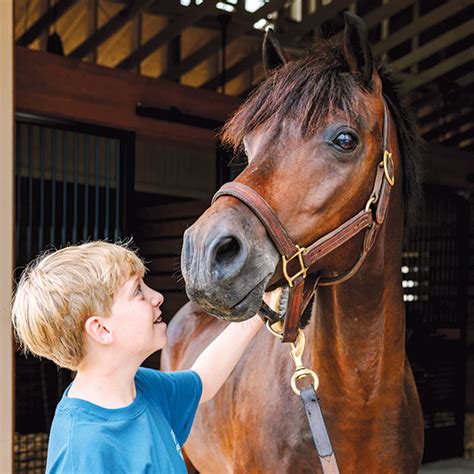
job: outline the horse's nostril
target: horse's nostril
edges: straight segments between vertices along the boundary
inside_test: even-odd
[[[225,267],[234,261],[234,260],[238,255],[240,251],[240,245],[237,239],[233,237],[225,237],[216,244],[215,250],[215,262],[218,266]]]

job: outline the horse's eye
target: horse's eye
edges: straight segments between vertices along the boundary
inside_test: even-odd
[[[333,142],[337,147],[343,151],[351,151],[356,147],[357,143],[357,138],[353,135],[347,132],[341,132],[333,141]]]

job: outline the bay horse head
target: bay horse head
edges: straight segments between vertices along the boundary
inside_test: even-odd
[[[357,232],[332,247],[311,265],[311,272],[324,282],[336,282],[356,272],[362,248],[369,254],[376,234],[368,235],[370,229],[384,225],[390,241],[385,244],[399,253],[405,214],[409,213],[417,191],[417,137],[405,108],[394,106],[401,102],[395,83],[384,66],[377,66],[371,52],[364,23],[356,16],[346,11],[343,38],[333,38],[323,43],[307,58],[287,63],[273,32],[267,32],[264,42],[264,65],[268,72],[268,78],[241,107],[224,127],[221,138],[236,151],[245,151],[249,164],[235,181],[242,189],[255,191],[272,212],[291,242],[301,247],[308,247],[324,238],[364,211],[373,217],[365,232]],[[248,319],[261,307],[263,291],[286,284],[280,272],[282,256],[269,229],[244,200],[225,192],[185,233],[182,256],[182,270],[189,298],[208,312],[222,319],[237,321]],[[390,199],[380,203],[381,186],[386,185],[380,179],[390,180]],[[384,163],[384,145],[390,150],[390,163]],[[385,177],[379,178],[381,166],[385,166]],[[383,219],[379,219],[380,206],[384,206]]]

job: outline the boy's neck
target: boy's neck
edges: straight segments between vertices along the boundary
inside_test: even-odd
[[[77,398],[82,399],[105,408],[113,409],[126,407],[132,403],[136,397],[136,391],[134,379],[138,367],[108,368],[95,366],[93,367],[83,367],[78,369],[75,379],[67,394],[68,398]]]

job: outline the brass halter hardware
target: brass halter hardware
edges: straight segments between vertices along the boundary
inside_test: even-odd
[[[380,164],[381,167],[382,165],[384,169],[384,173],[387,180],[390,185],[393,186],[395,182],[395,178],[392,169],[392,175],[390,175],[388,165],[388,159],[392,157],[392,153],[387,150],[384,150],[383,159],[383,160]]]
[[[295,279],[302,275],[305,279],[308,268],[309,267],[305,267],[303,257],[303,253],[306,247],[300,247],[297,245],[294,246],[298,249],[297,250],[294,255],[287,259],[284,254],[282,257],[282,267],[283,273],[291,289],[293,287],[293,283]],[[288,275],[287,267],[288,263],[297,257],[300,265],[300,269],[297,273],[292,276]]]

